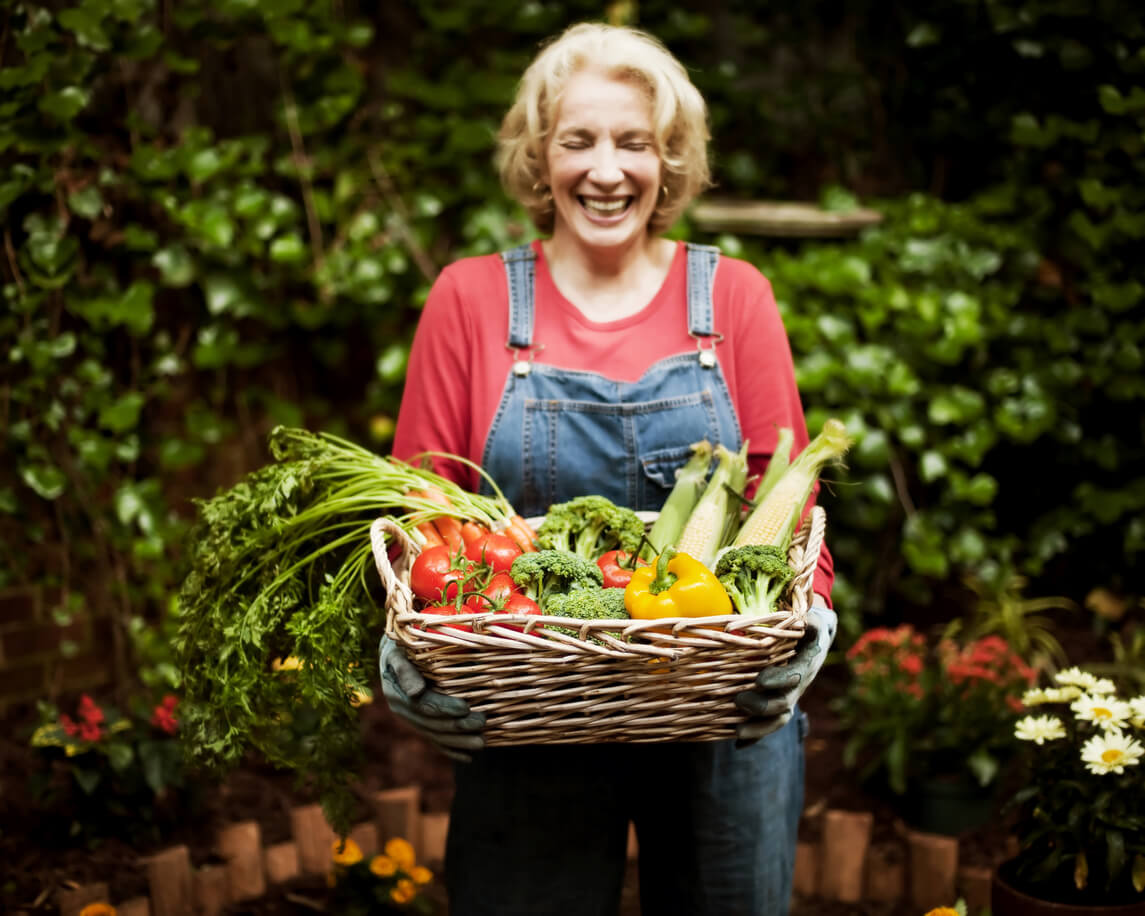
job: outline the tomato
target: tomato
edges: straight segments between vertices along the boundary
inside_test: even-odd
[[[470,542],[465,549],[465,557],[473,562],[485,565],[497,572],[507,573],[511,567],[513,562],[522,552],[521,548],[508,536],[497,533],[490,533]]]
[[[416,597],[429,602],[451,601],[456,598],[459,592],[459,581],[470,574],[469,564],[458,565],[446,544],[424,549],[414,561],[410,573],[410,587]]]
[[[512,614],[541,615],[542,611],[537,602],[520,592],[514,592],[505,599],[504,606],[501,610],[502,613]],[[506,624],[513,629],[523,630],[524,625]]]
[[[452,616],[462,613],[470,613],[471,611],[468,607],[464,607],[460,612],[456,605],[448,604],[443,604],[439,605],[433,605],[426,607],[424,613],[429,614],[435,614],[447,616]],[[468,631],[472,631],[472,625],[469,623],[448,623],[441,625]]]
[[[597,565],[602,570],[604,588],[616,587],[623,588],[627,586],[637,566],[644,566],[649,565],[643,560],[639,559],[633,560],[631,554],[622,550],[615,550],[604,553],[597,561]]]
[[[507,572],[497,572],[492,574],[487,583],[476,592],[468,596],[464,602],[466,612],[477,613],[501,610],[504,602],[511,594],[519,591],[519,587]]]

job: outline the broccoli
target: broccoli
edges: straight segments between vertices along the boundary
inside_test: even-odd
[[[734,547],[723,552],[716,564],[715,573],[723,585],[738,613],[750,616],[763,616],[774,612],[776,601],[784,588],[794,575],[794,571],[787,562],[782,548],[770,545],[751,545],[740,547]]]
[[[552,595],[544,609],[545,613],[553,616],[583,619],[625,619],[630,617],[625,608],[624,599],[625,588],[579,588],[567,593]]]
[[[633,554],[641,545],[645,527],[639,516],[631,509],[618,506],[605,497],[591,495],[578,497],[551,506],[537,532],[537,544],[543,548],[569,551],[589,560],[594,560],[610,550],[621,549]]]
[[[520,555],[514,560],[510,569],[511,578],[523,589],[525,594],[543,607],[551,596],[582,588],[601,588],[603,581],[601,570],[595,563],[566,550],[544,549]]]

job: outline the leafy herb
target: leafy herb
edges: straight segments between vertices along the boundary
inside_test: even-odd
[[[185,682],[184,726],[188,740],[202,764],[223,768],[237,764],[252,750],[276,766],[292,770],[316,789],[333,826],[347,830],[353,811],[352,779],[363,758],[355,703],[368,692],[384,620],[384,599],[375,573],[368,528],[379,515],[391,514],[412,536],[417,523],[448,511],[495,527],[513,512],[500,494],[490,497],[473,495],[435,474],[389,457],[384,458],[336,437],[278,426],[269,437],[273,461],[211,499],[198,501],[199,519],[189,538],[189,569],[178,595],[179,629],[175,647]],[[447,493],[450,507],[407,494],[431,485]]]

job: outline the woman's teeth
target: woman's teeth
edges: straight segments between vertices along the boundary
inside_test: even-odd
[[[628,204],[629,200],[628,198],[607,201],[582,198],[582,203],[588,210],[603,214],[614,214],[619,212],[625,208]]]

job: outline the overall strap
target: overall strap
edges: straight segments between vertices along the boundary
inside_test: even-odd
[[[714,310],[713,297],[715,273],[720,255],[719,247],[690,243],[686,244],[687,263],[687,306],[689,335],[697,339],[701,366],[712,369],[716,363],[714,352],[715,344],[722,340],[722,335],[714,331]],[[705,338],[712,338],[711,347],[705,350],[703,345]]]
[[[534,306],[535,254],[531,245],[527,243],[500,253],[507,273],[509,305],[509,333],[506,345],[510,350],[522,350],[531,347],[533,334]]]

